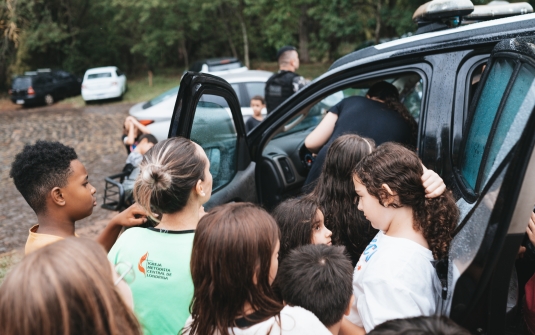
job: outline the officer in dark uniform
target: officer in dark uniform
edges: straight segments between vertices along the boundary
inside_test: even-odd
[[[295,47],[291,46],[283,46],[277,53],[277,58],[279,67],[279,71],[268,79],[265,88],[265,96],[267,112],[268,114],[277,107],[285,100],[307,84],[306,80],[295,72],[299,67],[299,61],[298,54]]]

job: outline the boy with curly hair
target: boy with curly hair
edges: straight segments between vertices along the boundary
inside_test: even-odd
[[[26,145],[22,151],[16,155],[11,167],[10,176],[13,180],[16,187],[37,216],[37,224],[31,227],[25,248],[26,254],[67,237],[75,236],[75,222],[91,215],[96,204],[95,194],[97,190],[89,183],[87,171],[84,166],[79,160],[74,149],[58,142],[38,141],[33,145]],[[143,210],[135,205],[115,216],[97,239],[108,251],[116,240],[123,226],[139,225],[146,221]]]

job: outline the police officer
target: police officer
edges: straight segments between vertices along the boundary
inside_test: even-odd
[[[266,83],[265,90],[265,96],[267,112],[269,113],[281,104],[285,100],[307,84],[306,80],[295,72],[299,67],[299,60],[296,48],[292,46],[285,46],[277,51],[277,57],[279,68],[278,72],[270,77]]]

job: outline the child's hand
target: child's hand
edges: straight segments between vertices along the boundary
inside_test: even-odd
[[[435,198],[443,194],[446,189],[446,185],[444,183],[442,179],[437,173],[432,170],[427,169],[426,167],[422,165],[423,169],[424,169],[424,173],[421,178],[423,186],[424,186],[426,194],[426,198]]]
[[[526,229],[526,232],[531,243],[535,246],[535,213],[532,212],[531,215],[528,225]]]
[[[122,212],[118,214],[110,221],[110,225],[113,224],[118,225],[124,227],[132,227],[141,225],[147,221],[147,214],[143,208],[136,203],[128,208]]]

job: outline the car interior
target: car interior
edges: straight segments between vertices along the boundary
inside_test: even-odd
[[[271,209],[285,199],[299,194],[308,173],[313,163],[313,155],[304,145],[305,138],[321,121],[329,109],[346,97],[355,96],[365,96],[369,88],[375,83],[383,80],[391,83],[399,89],[401,102],[405,105],[415,120],[419,122],[423,90],[423,81],[418,73],[410,72],[387,77],[379,77],[356,83],[331,93],[317,100],[300,110],[292,119],[277,130],[264,148],[261,160],[258,164],[257,181],[262,192],[262,203],[266,208]]]

